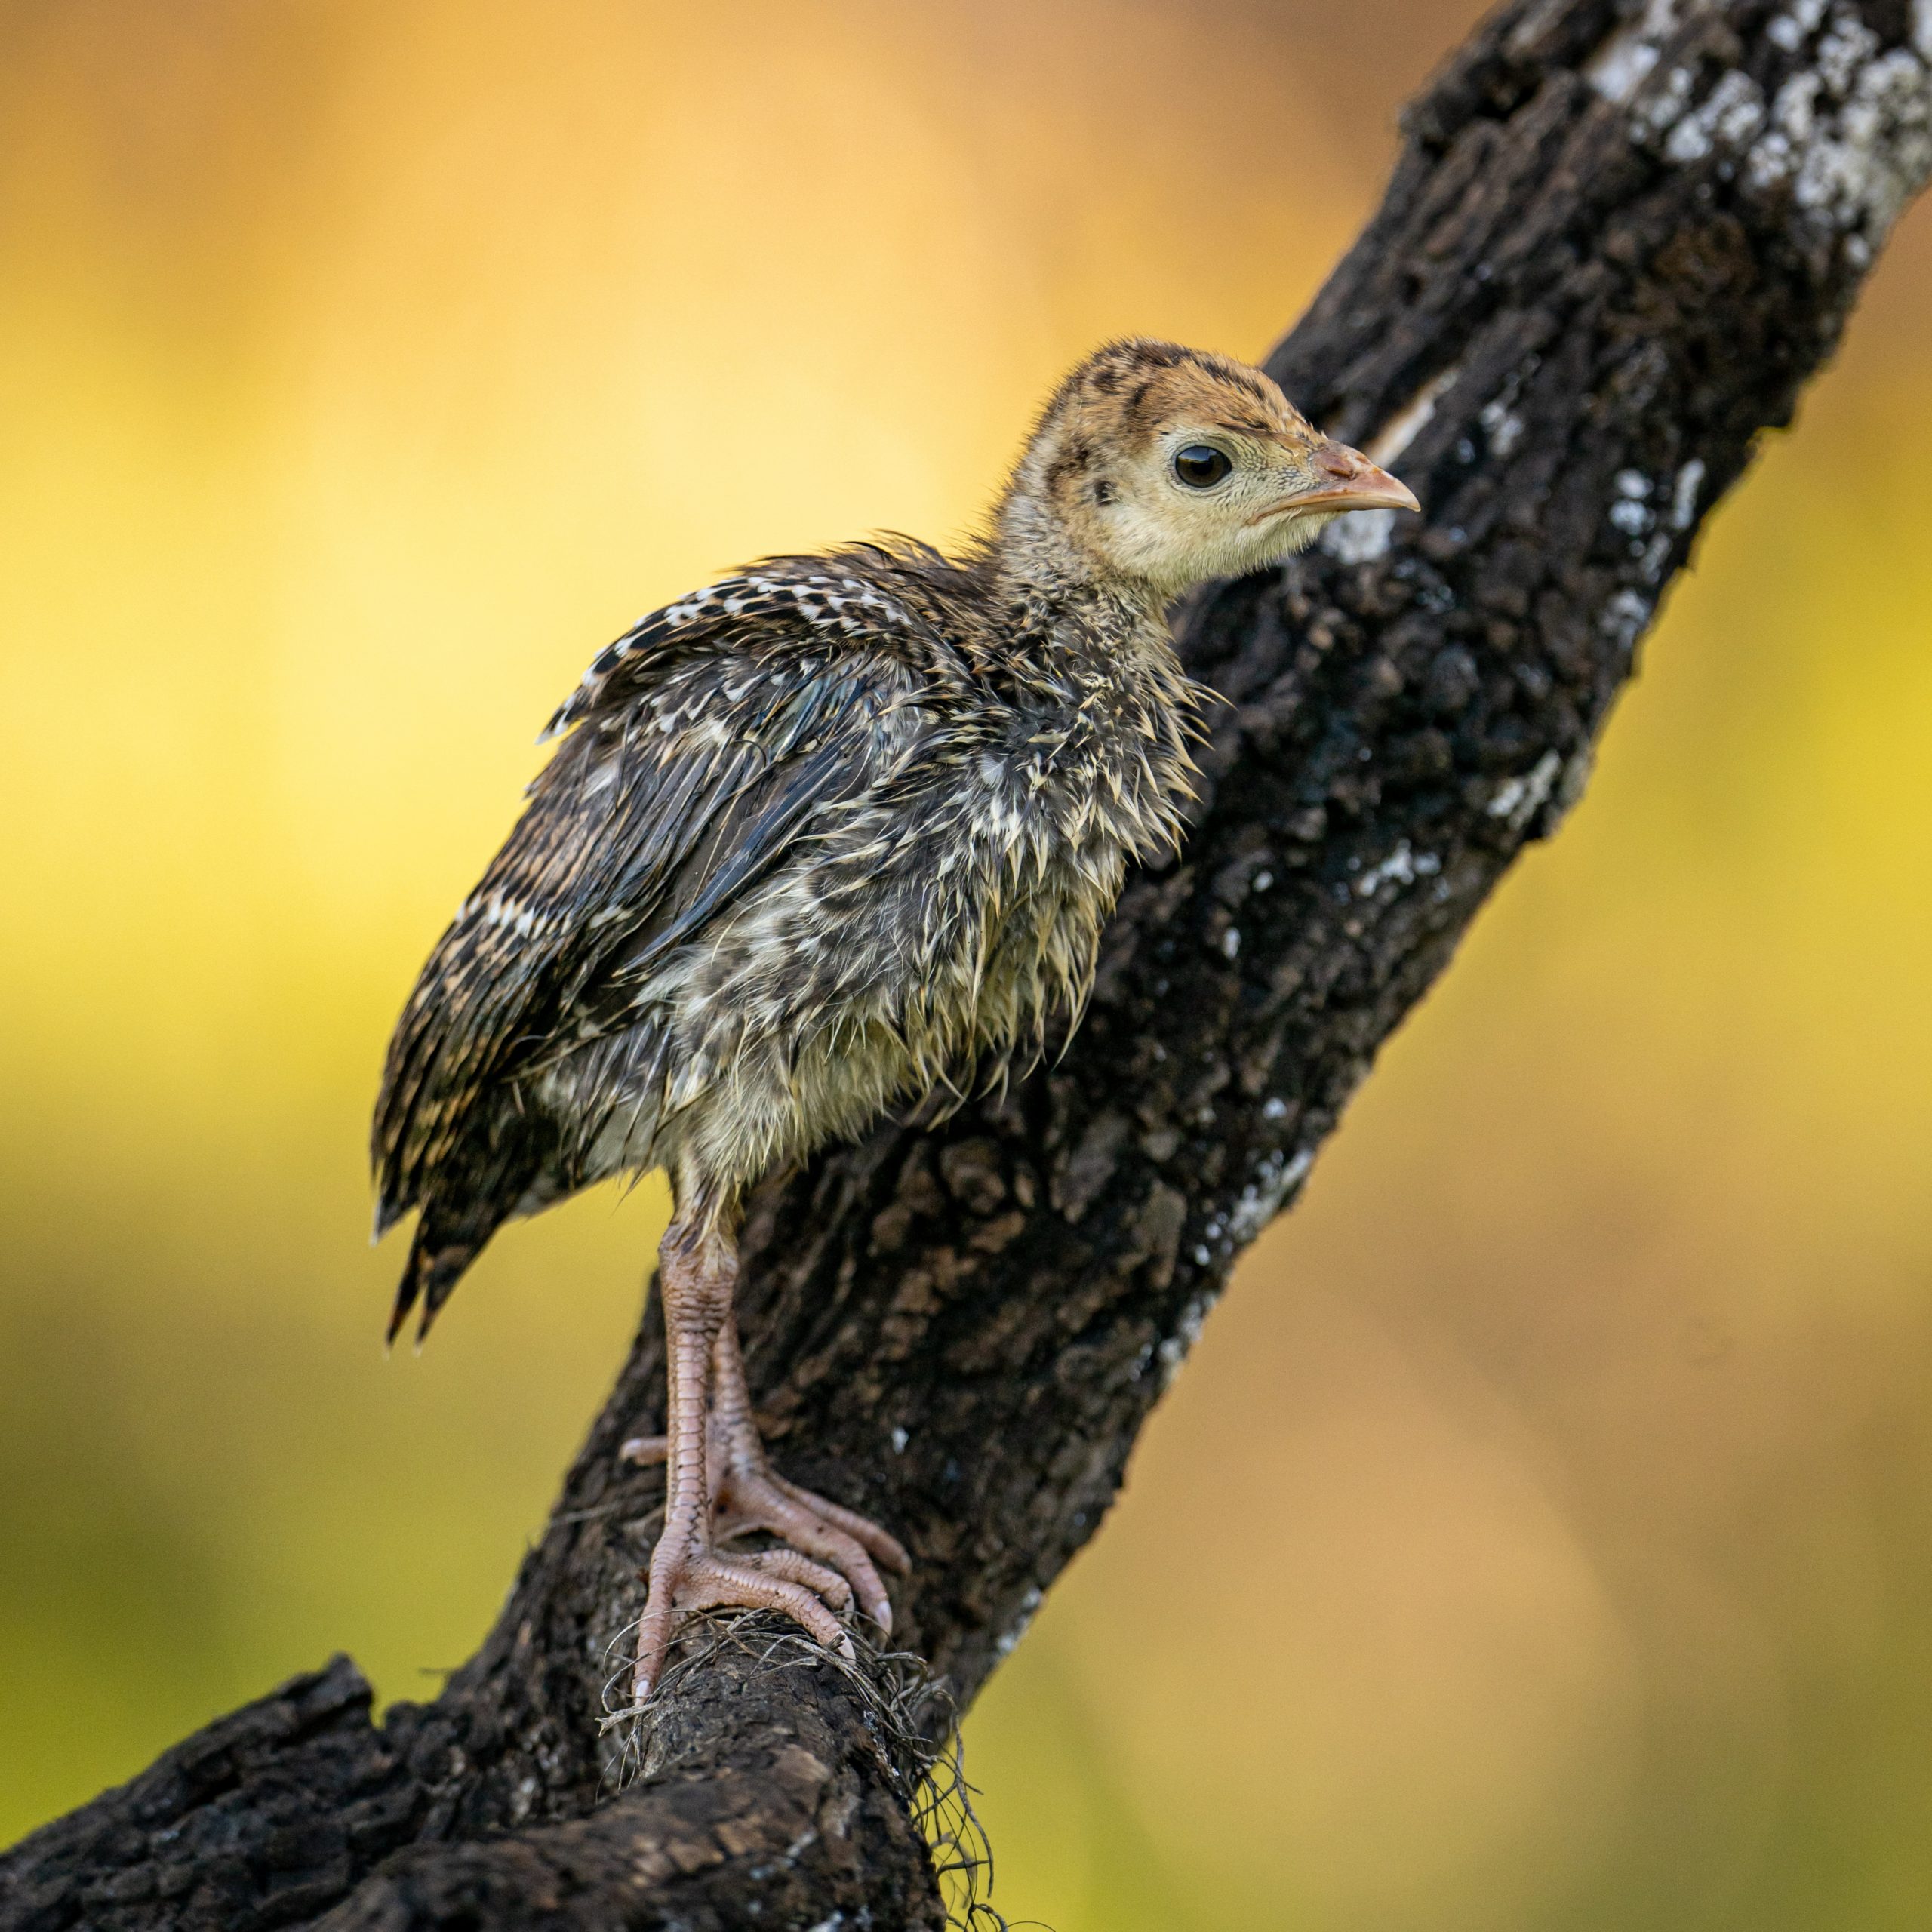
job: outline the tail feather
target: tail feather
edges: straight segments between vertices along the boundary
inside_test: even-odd
[[[417,1223],[387,1328],[386,1340],[391,1344],[419,1300],[423,1308],[415,1338],[420,1347],[440,1310],[500,1223],[501,1217],[449,1217],[433,1202],[426,1204]]]

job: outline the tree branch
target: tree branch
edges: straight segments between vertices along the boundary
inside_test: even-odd
[[[1285,572],[1220,587],[1186,611],[1179,634],[1191,668],[1222,693],[1200,811],[1182,863],[1132,882],[1108,940],[1091,1017],[1059,1066],[929,1132],[888,1127],[764,1192],[747,1235],[741,1303],[769,1440],[786,1472],[891,1524],[915,1554],[899,1632],[962,1709],[1109,1504],[1138,1427],[1178,1367],[1240,1251],[1294,1195],[1347,1099],[1524,841],[1549,834],[1587,777],[1591,749],[1665,586],[1706,514],[1826,358],[1892,220],[1932,169],[1932,19],[1922,0],[1838,0],[1829,12],[1689,0],[1634,14],[1610,0],[1521,0],[1481,26],[1407,115],[1404,147],[1380,211],[1269,366],[1315,421],[1399,467],[1426,503],[1426,521],[1394,530],[1358,516]],[[0,1863],[0,1925],[10,1932],[183,1927],[481,1927],[939,1924],[943,1912],[908,1801],[946,1720],[892,1663],[846,1671],[757,1619],[731,1626],[712,1656],[667,1682],[636,1736],[600,1736],[599,1694],[638,1609],[660,1478],[618,1463],[620,1441],[657,1417],[662,1364],[649,1320],[488,1640],[435,1702],[369,1723],[368,1687],[345,1659],[205,1729],[134,1781],[32,1836]]]

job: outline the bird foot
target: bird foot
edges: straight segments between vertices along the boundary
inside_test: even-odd
[[[820,1643],[850,1661],[855,1653],[834,1611],[849,1608],[853,1596],[842,1577],[792,1549],[777,1549],[726,1558],[700,1534],[678,1546],[662,1538],[653,1553],[646,1604],[640,1622],[633,1683],[634,1703],[644,1705],[661,1675],[676,1625],[685,1616],[715,1608],[772,1609],[789,1616]]]
[[[676,1617],[709,1607],[768,1607],[784,1611],[821,1642],[850,1657],[851,1645],[835,1620],[857,1604],[882,1632],[890,1632],[893,1614],[878,1566],[903,1574],[910,1569],[909,1557],[895,1538],[869,1519],[778,1476],[771,1468],[753,1426],[731,1426],[714,1414],[709,1419],[706,1459],[712,1527],[709,1539],[694,1535],[684,1552],[673,1551],[662,1537],[652,1558],[650,1589],[639,1637],[635,1699],[641,1704],[659,1677]],[[628,1440],[619,1452],[623,1459],[646,1466],[666,1459],[664,1437]],[[780,1548],[720,1557],[715,1546],[760,1531],[781,1540]]]

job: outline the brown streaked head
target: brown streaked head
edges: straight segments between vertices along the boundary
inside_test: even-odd
[[[1074,370],[1047,405],[998,509],[997,536],[1011,568],[1141,586],[1166,597],[1208,579],[1244,574],[1306,547],[1334,517],[1353,509],[1420,508],[1407,488],[1355,451],[1327,438],[1297,412],[1269,377],[1228,356],[1138,338],[1107,345]]]

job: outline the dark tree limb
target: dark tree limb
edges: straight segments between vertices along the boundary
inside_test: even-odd
[[[1891,221],[1932,170],[1932,15],[1914,0],[1748,1],[1518,0],[1481,27],[1407,115],[1404,147],[1382,209],[1269,367],[1315,420],[1398,464],[1427,518],[1389,533],[1351,518],[1337,549],[1198,599],[1180,626],[1191,667],[1224,694],[1195,832],[1180,865],[1132,883],[1109,938],[1091,1018],[1058,1068],[931,1132],[888,1128],[766,1192],[748,1235],[743,1310],[771,1441],[789,1473],[894,1525],[915,1555],[898,1633],[964,1706],[1109,1504],[1132,1442],[1245,1244],[1287,1201],[1368,1066],[1525,841],[1547,835],[1586,780],[1593,743],[1697,525],[1826,357]],[[622,1437],[657,1417],[661,1359],[649,1321],[491,1637],[435,1702],[369,1723],[368,1687],[345,1659],[205,1729],[134,1781],[30,1837],[0,1865],[0,1927],[440,1927],[935,1926],[943,1914],[908,1801],[924,1758],[889,1713],[884,1666],[848,1675],[755,1623],[662,1693],[631,1746],[640,1776],[614,1797],[598,1699],[623,1628],[637,1614],[658,1477],[617,1463]]]

